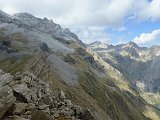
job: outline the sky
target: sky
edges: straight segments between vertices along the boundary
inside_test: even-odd
[[[41,18],[46,17],[53,20],[54,22],[59,24],[63,27],[68,28],[73,32],[77,34],[80,39],[85,43],[90,43],[96,41],[100,41],[115,45],[125,43],[131,41],[135,42],[141,46],[145,46],[149,47],[156,44],[160,45],[160,0],[0,0],[0,9],[5,12],[12,15],[12,14],[22,12],[26,12],[34,15]]]

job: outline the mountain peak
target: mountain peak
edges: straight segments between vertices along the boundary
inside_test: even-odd
[[[89,44],[88,46],[92,48],[107,48],[109,45],[107,43],[99,41],[95,41],[95,42]]]
[[[35,18],[35,16],[33,16],[33,15],[28,13],[24,13],[20,12],[20,13],[13,14],[13,16],[21,18]]]
[[[127,45],[135,47],[139,47],[135,42],[131,41],[126,44]]]

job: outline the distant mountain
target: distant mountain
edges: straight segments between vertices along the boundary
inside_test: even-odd
[[[149,49],[138,47],[136,44],[132,43],[114,46],[99,42],[92,43],[86,46],[82,42],[77,36],[68,29],[62,28],[61,26],[46,18],[41,19],[27,13],[20,13],[12,15],[12,16],[0,11],[0,119],[5,120],[40,120],[44,119],[49,120],[55,119],[56,120],[131,120],[160,120],[160,111],[146,101],[149,97],[143,97],[141,91],[135,87],[133,83],[135,82],[137,86],[144,86],[143,81],[148,77],[147,82],[145,82],[145,86],[152,86],[145,89],[149,88],[156,93],[159,89],[157,84],[159,84],[157,79],[159,67],[158,46]],[[153,85],[150,80],[156,81]],[[141,75],[144,75],[143,79],[135,79],[138,78],[142,78]],[[134,81],[132,84],[128,81]],[[138,73],[141,69],[142,73]],[[152,76],[150,76],[154,74],[154,80]]]
[[[129,42],[129,43],[112,46],[111,48],[107,47],[107,49],[98,49],[100,47],[96,47],[88,46],[88,47],[93,49],[94,53],[95,52],[103,58],[103,60],[104,60],[113,67],[120,71],[132,84],[138,87],[138,89],[140,89],[148,93],[151,92],[156,95],[160,93],[160,73],[159,75],[160,66],[159,62],[160,58],[160,46],[156,45],[153,46],[149,48],[143,47],[139,47],[136,43],[132,42]],[[153,100],[149,100],[150,103],[157,104],[159,100],[160,96],[158,95],[159,96],[155,96],[156,102]]]

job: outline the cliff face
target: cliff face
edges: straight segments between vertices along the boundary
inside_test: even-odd
[[[1,11],[0,16],[0,69],[11,74],[10,79],[5,77],[5,73],[1,72],[0,83],[4,84],[5,88],[0,91],[3,96],[10,96],[3,99],[7,99],[8,102],[11,101],[6,107],[2,113],[0,113],[4,119],[9,117],[17,119],[22,118],[34,120],[37,117],[46,119],[50,119],[54,118],[59,120],[64,119],[78,119],[87,120],[91,119],[100,120],[144,120],[155,119],[159,120],[159,114],[158,110],[144,100],[133,86],[131,86],[119,69],[115,69],[115,67],[108,63],[97,54],[91,50],[86,48],[82,42],[78,38],[75,34],[66,29],[61,28],[60,26],[45,18],[43,19],[37,18],[29,14],[20,13],[13,16],[8,15]],[[105,45],[97,44],[104,49]],[[114,46],[108,46],[109,49]],[[133,55],[136,56],[136,51]],[[65,92],[66,96],[63,96]],[[29,103],[29,102],[31,102],[31,107]],[[11,91],[7,93],[6,91]],[[82,107],[75,106],[77,105]]]

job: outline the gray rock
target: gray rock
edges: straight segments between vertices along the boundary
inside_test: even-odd
[[[5,73],[3,71],[1,68],[0,70],[0,75]]]
[[[17,115],[20,115],[25,112],[25,110],[27,106],[27,104],[25,103],[16,103],[15,102],[14,107],[13,113]]]
[[[8,83],[12,81],[13,77],[14,76],[12,76],[8,73],[4,73],[1,69],[0,74],[0,87],[3,86],[7,85]]]
[[[72,115],[72,120],[76,120],[77,119],[73,116]]]
[[[82,113],[83,109],[79,106],[75,106],[74,109],[76,115],[80,115]]]
[[[58,95],[60,99],[66,99],[65,93],[61,90],[60,90]]]
[[[20,83],[22,84],[17,84],[13,86],[14,95],[18,98],[16,99],[18,99],[23,102],[29,102],[27,103],[34,101],[38,100],[37,99],[37,95],[32,91],[28,88],[26,83]]]
[[[41,83],[41,91],[45,94],[50,92],[49,85],[44,83]]]
[[[37,108],[40,110],[44,110],[50,107],[49,106],[49,105],[48,105],[45,104],[41,105]]]
[[[55,111],[54,113],[54,117],[57,118],[59,117],[59,112]]]
[[[67,99],[65,99],[64,102],[67,106],[72,106],[72,104],[71,100]]]
[[[65,108],[64,115],[69,116],[73,116],[75,113],[75,111],[71,109],[66,110]]]
[[[31,84],[31,78],[28,76],[24,76],[21,80],[21,81],[26,83],[27,84]]]
[[[31,103],[28,103],[27,107],[26,108],[27,110],[32,111],[36,108],[35,104]]]
[[[29,76],[32,80],[36,80],[37,79],[37,75],[36,77],[33,73],[31,73],[28,71],[24,73],[25,76]]]
[[[5,87],[0,87],[0,120],[3,116],[13,104],[15,102],[15,98],[14,98],[12,89],[8,86],[3,86]]]
[[[53,102],[53,100],[51,96],[46,94],[47,95],[45,95],[41,98],[41,102],[45,103],[43,104],[51,105]]]

